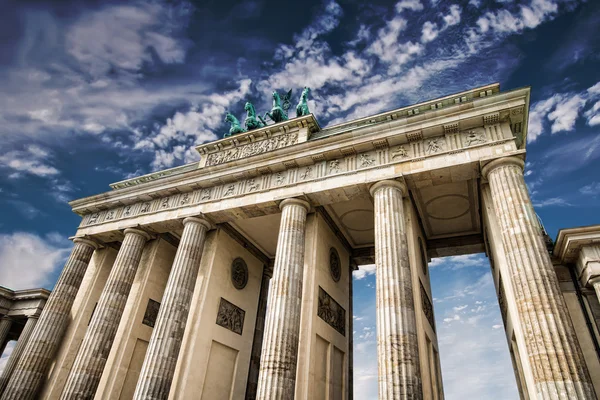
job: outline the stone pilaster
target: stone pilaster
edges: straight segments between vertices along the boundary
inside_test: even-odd
[[[9,333],[12,326],[13,320],[12,318],[6,315],[0,319],[0,353],[1,355],[6,346]]]
[[[107,359],[135,276],[145,243],[150,237],[146,232],[136,229],[126,229],[124,239],[99,300],[67,380],[61,396],[62,400],[83,399],[93,399]]]
[[[492,161],[483,168],[482,174],[489,182],[494,206],[507,263],[508,276],[513,286],[519,319],[525,339],[526,347],[537,392],[537,399],[591,399],[595,397],[588,370],[563,298],[553,266],[544,242],[543,235],[533,208],[523,176],[524,161],[514,157],[508,157]]]
[[[307,202],[297,199],[286,199],[279,204],[282,211],[273,275],[269,290],[265,332],[263,340],[257,395],[257,399],[266,400],[289,400],[294,398],[299,335],[305,243],[306,216],[310,206]]]
[[[272,275],[272,266],[265,265],[263,268],[263,272],[261,284],[261,289],[259,297],[253,342],[247,386],[245,400],[254,400],[256,399],[261,359],[261,353],[264,333],[266,313],[270,282]]]
[[[374,198],[375,218],[376,301],[377,311],[378,362],[379,382],[379,400],[414,399],[422,399],[422,392],[415,311],[411,272],[409,261],[402,196],[408,193],[405,185],[396,181],[383,181],[375,184],[369,189]]]
[[[19,337],[16,345],[7,361],[0,377],[0,395],[4,391],[13,372],[28,342],[32,332],[38,321],[38,315],[28,317],[27,321]]]
[[[206,234],[211,226],[209,222],[202,218],[189,217],[183,220],[184,229],[168,279],[162,301],[146,354],[135,392],[134,399],[167,399],[170,389],[186,325],[193,293],[201,260]]]
[[[6,400],[27,400],[34,399],[47,373],[54,356],[70,320],[70,311],[93,253],[97,246],[95,242],[82,238],[75,238],[73,249],[53,290],[50,295],[12,374],[1,399]]]

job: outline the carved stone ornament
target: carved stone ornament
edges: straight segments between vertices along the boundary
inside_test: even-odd
[[[221,298],[217,315],[216,324],[225,328],[237,334],[242,335],[244,323],[245,314],[244,310],[236,306],[223,298]]]
[[[290,133],[282,135],[275,136],[265,140],[259,141],[217,153],[209,154],[207,159],[206,166],[212,166],[239,159],[267,152],[289,146],[297,143],[298,139],[298,133]]]
[[[160,303],[154,300],[149,299],[142,323],[143,324],[149,326],[153,328],[155,324],[160,307]]]
[[[245,288],[247,284],[248,280],[248,268],[246,262],[241,258],[236,258],[233,262],[231,268],[231,280],[233,285],[236,289],[241,290]]]
[[[330,271],[332,278],[335,282],[339,281],[341,277],[341,264],[339,255],[337,251],[334,247],[331,247],[330,250],[329,261]]]
[[[423,311],[428,321],[434,332],[435,332],[435,323],[434,316],[433,307],[428,295],[423,286],[421,282],[420,284],[421,300]]]
[[[344,308],[338,303],[326,292],[319,286],[318,305],[318,309],[317,313],[320,318],[345,337],[346,312]]]

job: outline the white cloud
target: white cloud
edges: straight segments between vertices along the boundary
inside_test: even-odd
[[[600,182],[594,182],[580,188],[579,191],[581,194],[595,196],[600,194]]]
[[[15,178],[19,177],[24,173],[42,177],[53,176],[59,174],[59,170],[50,164],[49,160],[51,157],[48,151],[36,145],[29,145],[23,151],[15,150],[0,155],[0,165],[8,168],[13,171],[12,177]]]
[[[458,24],[461,20],[461,14],[462,10],[461,7],[455,4],[455,5],[450,6],[449,13],[449,14],[443,16],[443,19],[445,23],[445,27],[453,26]]]
[[[459,306],[453,307],[453,310],[457,312],[460,311],[464,310],[464,309],[468,308],[468,305],[461,305]]]
[[[55,235],[45,239],[35,234],[23,232],[16,232],[11,234],[0,234],[0,275],[0,281],[2,285],[14,290],[34,288],[52,284],[51,279],[63,263],[70,249],[62,243],[57,243]]]
[[[444,318],[443,321],[445,323],[450,323],[456,321],[460,321],[461,319],[461,317],[457,314],[456,314],[451,317],[447,318]]]
[[[374,264],[369,264],[367,265],[360,265],[358,270],[354,271],[353,272],[353,276],[355,280],[359,280],[363,279],[367,276],[370,275],[374,275],[376,271],[376,265]]]
[[[163,63],[182,63],[186,53],[186,42],[174,37],[184,24],[179,26],[170,24],[168,20],[173,11],[159,3],[139,2],[134,5],[113,5],[85,15],[74,23],[66,35],[66,47],[72,56],[77,60],[95,77],[103,77],[113,68],[134,72],[140,69],[144,63],[152,63],[152,54],[148,49],[153,49]]]
[[[425,22],[422,28],[421,42],[425,43],[433,41],[438,36],[439,32],[439,30],[437,24],[429,21],[428,21],[426,22]]]
[[[593,101],[600,97],[600,82],[595,85],[581,92],[556,93],[549,97],[537,102],[532,105],[529,119],[528,142],[534,142],[545,130],[545,125],[547,121],[551,123],[551,133],[566,132],[572,132],[575,128],[577,120],[588,102]],[[598,113],[600,109],[600,101],[596,101],[593,106],[583,113],[587,120],[588,126],[594,126],[600,123],[600,116]]]
[[[423,4],[418,0],[402,0],[397,3],[395,7],[397,12],[399,13],[403,11],[403,10],[407,10],[418,11],[423,9]]]
[[[548,119],[553,122],[551,128],[551,133],[566,132],[574,130],[576,120],[580,111],[586,103],[586,99],[585,99],[579,95],[575,95],[565,99],[557,104],[553,111],[548,114]]]
[[[550,198],[542,200],[534,201],[534,206],[537,207],[558,206],[573,206],[568,201],[563,198],[559,197],[552,197],[554,198]]]
[[[436,268],[441,268],[445,269],[454,270],[465,268],[473,268],[486,267],[490,264],[483,254],[469,254],[467,255],[463,255],[446,257],[442,258],[433,258],[429,265],[429,269]]]

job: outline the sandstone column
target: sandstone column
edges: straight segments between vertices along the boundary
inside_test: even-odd
[[[124,239],[99,300],[65,385],[61,398],[65,400],[80,399],[93,399],[107,359],[135,276],[145,243],[151,237],[146,232],[136,229],[126,229]]]
[[[507,262],[508,274],[514,289],[519,319],[522,326],[538,399],[591,399],[595,397],[589,374],[569,316],[559,286],[528,192],[523,175],[524,161],[514,157],[507,157],[492,161],[483,168],[482,173],[489,182],[499,229]]]
[[[403,201],[402,197],[408,193],[405,185],[396,181],[382,181],[373,185],[369,190],[374,198],[375,214],[375,241],[376,287],[379,395],[379,400],[422,399],[422,388],[419,362],[418,343],[412,281],[404,219]]]
[[[305,234],[306,216],[310,207],[307,202],[297,199],[286,199],[279,204],[282,211],[273,275],[269,290],[266,323],[263,342],[257,394],[257,399],[268,400],[289,400],[294,399],[298,343],[299,339],[300,319],[305,243]]]
[[[272,266],[265,265],[263,268],[263,272],[261,284],[261,289],[259,297],[252,350],[247,384],[245,400],[254,400],[256,399],[259,374],[261,362],[261,353],[264,334],[266,312],[270,281],[272,277]]]
[[[596,276],[589,280],[589,284],[594,288],[596,295],[600,303],[600,276]]]
[[[1,400],[23,400],[34,399],[48,370],[65,331],[70,321],[70,311],[90,260],[94,251],[98,246],[93,241],[82,238],[75,238],[73,249],[57,282],[45,305],[38,322],[35,326],[3,394]]]
[[[27,321],[19,337],[16,345],[8,360],[0,377],[0,395],[4,390],[13,372],[27,344],[32,332],[38,321],[38,315],[28,317]]]
[[[208,221],[202,218],[189,217],[183,220],[184,229],[168,279],[162,301],[146,354],[135,392],[134,399],[167,399],[170,389],[184,333],[202,254],[206,234],[211,225]]]
[[[12,326],[13,320],[12,318],[6,315],[4,315],[0,320],[0,355],[2,354],[8,342],[8,337],[10,330]]]

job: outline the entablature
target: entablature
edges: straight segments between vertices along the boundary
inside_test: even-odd
[[[297,128],[306,130],[306,141],[241,159],[215,165],[208,165],[178,174],[71,202],[74,211],[83,216],[80,228],[111,226],[117,221],[126,221],[126,225],[142,217],[167,213],[164,218],[180,217],[180,210],[194,209],[201,204],[200,212],[235,209],[240,198],[247,197],[249,205],[258,203],[259,196],[277,210],[275,199],[288,197],[305,183],[311,183],[299,193],[309,193],[325,187],[351,185],[358,177],[348,178],[359,173],[364,175],[360,182],[376,179],[380,174],[376,171],[384,169],[393,175],[414,174],[462,163],[477,163],[478,159],[499,156],[519,149],[512,127],[511,116],[520,110],[520,115],[524,115],[529,104],[529,89],[521,89],[479,99],[469,104],[459,104],[454,111],[449,107],[439,114],[432,113],[426,120],[413,121],[408,119],[392,121],[310,141],[308,123]],[[313,115],[303,117],[307,121],[314,120]],[[249,144],[238,140],[238,147]],[[216,208],[211,206],[217,202],[221,203]],[[278,136],[290,133],[278,132]],[[229,217],[217,218],[226,221]]]

